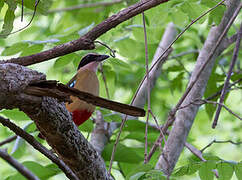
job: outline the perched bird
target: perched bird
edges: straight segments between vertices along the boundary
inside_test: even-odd
[[[110,57],[107,55],[102,55],[91,53],[90,53],[85,56],[82,59],[79,64],[77,74],[66,84],[77,89],[81,91],[87,92],[92,94],[98,96],[99,92],[99,82],[96,73],[98,66],[101,62]],[[66,107],[69,112],[72,113],[72,118],[75,124],[78,126],[80,125],[90,118],[95,109],[95,106],[91,104],[86,103],[86,102],[81,100],[77,97],[71,96],[72,103],[66,103]],[[39,132],[38,137],[42,139],[45,139],[44,135],[40,134]]]
[[[99,82],[96,73],[98,66],[101,62],[110,57],[107,55],[102,55],[91,53],[90,53],[85,56],[84,56],[80,62],[77,70],[78,70],[74,80],[70,83],[70,87],[73,87],[81,91],[87,92],[92,94],[98,96],[99,92]],[[85,122],[91,116],[95,109],[95,106],[91,104],[86,103],[86,102],[81,100],[77,97],[71,96],[72,103],[66,103],[66,107],[68,111],[72,113],[72,118],[75,124],[78,126]]]

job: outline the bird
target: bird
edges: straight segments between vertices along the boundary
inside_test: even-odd
[[[102,55],[95,53],[89,53],[83,57],[80,62],[78,66],[76,75],[67,83],[67,85],[73,88],[75,88],[81,91],[87,92],[96,96],[100,95],[99,94],[99,81],[96,74],[99,64],[106,59],[110,58],[109,57],[108,55]],[[71,103],[66,103],[65,105],[67,110],[71,113],[72,117],[72,119],[76,125],[76,126],[80,126],[82,124],[90,118],[95,109],[95,106],[79,99],[79,98],[70,95]],[[42,133],[38,133],[38,137],[42,139],[45,139],[45,137]]]
[[[94,53],[88,53],[88,54],[84,56],[81,60],[77,69],[77,72],[75,76],[71,79],[69,83],[67,83],[69,86],[77,89],[81,91],[87,92],[96,96],[100,95],[99,94],[99,81],[96,74],[99,64],[103,61],[109,58],[109,56],[107,55],[102,55]],[[95,109],[95,106],[79,99],[78,97],[70,96],[70,98],[72,102],[70,103],[66,102],[66,108],[72,115],[72,119],[77,126],[79,126],[89,119]]]

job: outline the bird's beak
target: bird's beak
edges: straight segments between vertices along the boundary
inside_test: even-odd
[[[98,57],[97,55],[96,61],[99,61],[100,62],[104,60],[109,58],[111,56],[105,55],[99,55]]]

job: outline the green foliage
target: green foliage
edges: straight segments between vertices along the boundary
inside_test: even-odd
[[[132,163],[136,164],[143,160],[143,157],[139,155],[136,151],[139,149],[135,148],[131,148],[126,146],[122,144],[118,144],[116,154],[114,158],[115,161],[121,162]],[[105,161],[109,161],[111,156],[113,147],[113,143],[109,143],[105,148],[102,153],[102,157],[103,157]]]
[[[15,57],[26,56],[44,51],[53,47],[79,38],[108,17],[138,1],[130,0],[110,6],[101,6],[48,14],[49,9],[65,8],[83,3],[77,0],[67,1],[61,1],[41,0],[38,5],[36,17],[28,28],[18,33],[9,36],[5,35],[17,30],[19,26],[23,26],[20,21],[21,9],[21,0],[14,1],[10,0],[0,0],[0,60]],[[117,51],[116,58],[110,58],[103,63],[103,71],[105,75],[111,100],[129,104],[140,82],[145,74],[145,57],[144,32],[141,14],[117,26],[97,39]],[[121,137],[121,141],[116,152],[114,165],[119,164],[115,169],[120,171],[122,175],[113,174],[116,179],[158,180],[166,178],[162,173],[154,168],[161,151],[156,152],[149,163],[144,166],[145,128],[145,117],[137,120],[128,120],[125,124]],[[179,34],[188,24],[210,8],[216,5],[220,0],[172,0],[145,12],[146,28],[148,40],[148,56],[150,64],[168,23],[173,22]],[[203,180],[215,179],[214,170],[218,172],[220,179],[231,179],[232,174],[240,180],[242,179],[242,163],[230,163],[221,159],[227,159],[241,162],[241,146],[233,146],[229,144],[212,145],[206,151],[210,154],[202,154],[207,162],[202,162],[185,151],[181,156],[175,169],[170,179],[192,179],[196,176]],[[198,54],[193,52],[169,60],[163,65],[160,76],[151,92],[151,108],[158,120],[159,126],[164,123],[171,108],[175,106],[186,88]],[[219,128],[215,131],[210,128],[211,123],[216,107],[210,104],[206,104],[200,108],[189,136],[188,142],[196,145],[200,148],[205,146],[210,142],[211,138],[226,139],[241,141],[241,123],[223,109],[220,115]],[[174,44],[172,53],[169,57],[195,50],[199,51],[202,48],[212,24],[219,24],[227,6],[221,5],[189,28],[187,32]],[[60,171],[54,164],[46,165],[51,162],[35,151],[22,139],[18,137],[14,142],[4,145],[19,162],[28,159],[32,160],[23,163],[41,179],[60,179]],[[94,52],[102,54],[109,54],[109,50],[96,43],[96,48],[91,51],[79,51],[30,67],[36,70],[46,73],[48,79],[53,79],[66,83],[75,73],[82,56],[89,52]],[[233,51],[234,45],[231,45],[217,60],[203,98],[207,98],[222,89]],[[37,133],[35,123],[25,125],[31,120],[21,111],[15,109],[11,110],[1,110],[0,115],[9,118],[37,138]],[[241,89],[241,83],[236,86],[236,90],[227,93],[225,104],[241,116],[241,94],[238,89]],[[8,164],[1,162],[0,175],[5,179],[24,179],[16,170],[10,169]],[[115,131],[103,152],[102,156],[108,167],[114,142],[119,130]],[[97,107],[101,111],[106,122],[116,122],[121,123],[122,117],[117,113]],[[29,22],[34,9],[35,0],[24,0],[24,23]],[[148,152],[159,134],[157,129],[148,126]],[[237,64],[231,78],[232,83],[242,78],[241,73],[241,53],[240,51]],[[78,128],[86,134],[92,132],[94,125],[92,121],[88,120]],[[15,134],[0,124],[0,137],[1,141]],[[107,98],[106,89],[103,80],[102,73],[98,70],[98,76],[100,83],[100,96]],[[239,27],[241,20],[241,15],[229,32],[229,36],[233,35]],[[92,0],[87,3],[101,2],[101,0]],[[46,146],[45,140],[36,139]],[[155,124],[154,120],[150,118],[149,122]],[[212,100],[217,101],[219,96]],[[59,177],[54,177],[57,173]]]
[[[13,28],[13,23],[15,18],[15,14],[14,13],[17,7],[17,5],[15,1],[9,0],[5,0],[7,1],[3,1],[8,5],[8,8],[5,14],[4,19],[4,23],[2,27],[2,30],[0,34],[0,37],[2,37],[6,38],[12,30]],[[3,3],[0,6],[1,8],[3,4]]]
[[[23,121],[30,120],[30,119],[26,114],[21,111],[18,110],[18,109],[15,109],[11,110],[4,110],[0,111],[0,115],[3,115],[13,120],[18,121]]]
[[[42,166],[41,164],[31,161],[26,161],[22,163],[22,164],[32,172],[41,180],[45,180],[59,173],[60,173],[60,169],[55,165],[54,164],[50,164],[46,166]],[[23,177],[20,173],[16,173],[15,175],[10,176],[5,180],[17,180],[15,179],[21,180],[23,180],[27,179]]]

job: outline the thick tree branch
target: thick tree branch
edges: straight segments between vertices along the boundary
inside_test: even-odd
[[[59,103],[56,99],[47,97],[38,97],[27,95],[23,93],[24,89],[31,83],[41,80],[45,80],[45,76],[42,74],[19,65],[6,63],[7,64],[0,64],[0,109],[4,108],[7,109],[18,108],[27,114],[34,121],[41,133],[45,136],[48,143],[58,155],[72,170],[80,179],[96,179],[113,179],[108,174],[105,167],[105,164],[99,155],[87,141],[73,122],[70,114],[66,109],[64,103]]]
[[[113,15],[96,26],[87,33],[76,40],[74,40],[64,44],[56,46],[54,48],[38,53],[28,56],[21,57],[17,58],[12,58],[8,60],[3,61],[0,63],[13,63],[21,65],[26,66],[34,64],[71,53],[80,50],[90,50],[95,48],[94,41],[96,39],[111,29],[115,27],[121,23],[143,12],[144,11],[156,6],[157,6],[162,3],[169,1],[170,0],[147,0],[145,1],[139,2],[126,8],[122,10],[116,14]]]
[[[159,159],[158,163],[156,165],[156,169],[162,169],[168,175],[170,175],[178,159],[183,148],[188,134],[192,125],[197,112],[199,107],[198,105],[193,105],[178,111],[174,125],[172,130],[169,136],[163,152]],[[196,79],[199,72],[201,68],[204,64],[210,54],[211,49],[213,49],[220,37],[226,29],[226,27],[235,12],[237,13],[241,5],[239,0],[229,1],[228,8],[224,15],[223,19],[218,27],[214,27],[211,29],[203,48],[200,53],[189,84],[188,86]],[[201,99],[205,90],[206,85],[212,70],[216,57],[222,52],[223,48],[219,47],[214,53],[207,65],[203,70],[193,87],[182,103],[182,105],[187,104],[197,98]]]
[[[4,159],[5,161],[11,165],[16,169],[25,177],[29,180],[39,180],[39,178],[30,171],[24,166],[21,164],[15,159],[8,154],[6,150],[2,149],[0,149],[0,157]]]

